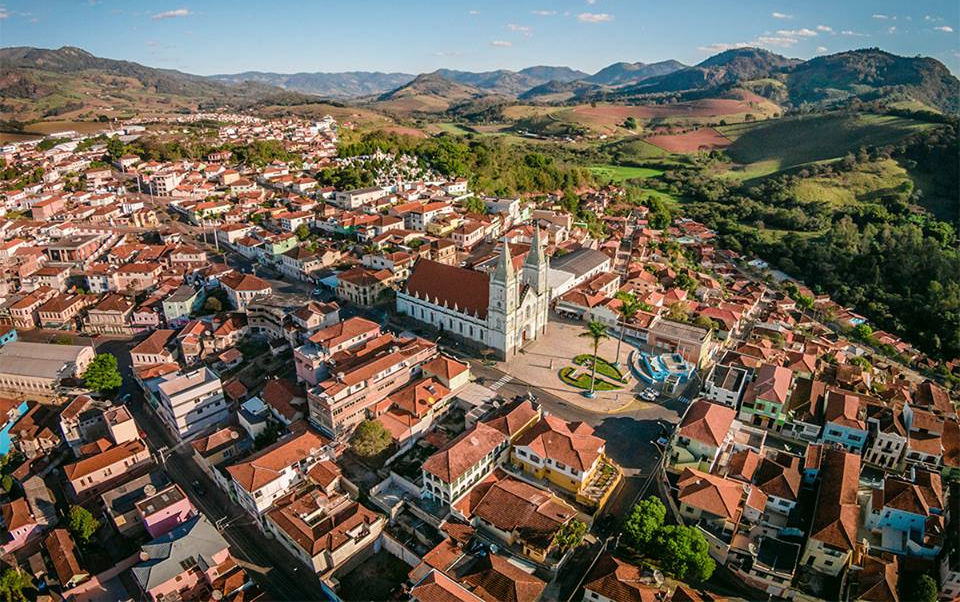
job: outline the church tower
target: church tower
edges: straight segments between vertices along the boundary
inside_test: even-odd
[[[530,250],[524,262],[522,270],[523,281],[531,287],[537,294],[542,295],[547,292],[548,266],[540,236],[540,227],[536,225],[533,237]]]
[[[493,339],[492,343],[502,345],[500,348],[505,350],[508,357],[512,354],[515,328],[515,317],[517,306],[518,286],[517,275],[514,270],[512,257],[507,240],[504,239],[501,253],[498,259],[496,267],[490,278],[489,285],[488,326]]]

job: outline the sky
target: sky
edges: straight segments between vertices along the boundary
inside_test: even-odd
[[[443,68],[470,70],[517,69],[534,65],[562,65],[592,73],[616,61],[649,62],[672,59],[693,65],[720,51],[737,46],[760,46],[787,56],[806,59],[821,54],[866,47],[878,47],[897,54],[931,56],[945,63],[954,73],[960,72],[960,3],[955,0],[842,0],[793,2],[753,0],[575,0],[556,1],[496,0],[373,1],[369,0],[230,1],[212,0],[0,0],[0,45],[54,48],[67,45],[80,47],[96,55],[204,75],[256,70],[277,72],[398,71],[417,74]]]

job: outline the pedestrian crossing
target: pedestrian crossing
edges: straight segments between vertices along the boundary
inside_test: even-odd
[[[685,404],[689,403],[690,400],[685,396],[681,396],[677,398],[679,402]]]
[[[490,390],[497,391],[508,383],[512,380],[512,376],[508,375],[504,375],[498,380],[490,386]]]

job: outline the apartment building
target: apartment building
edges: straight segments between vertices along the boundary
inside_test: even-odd
[[[368,410],[392,392],[420,375],[422,364],[437,354],[437,346],[433,343],[420,338],[398,339],[388,334],[379,337],[362,348],[348,353],[331,369],[331,376],[308,391],[309,417],[310,421],[330,436],[338,438],[348,435],[367,415]]]
[[[153,463],[150,452],[142,440],[137,439],[110,447],[103,451],[64,466],[63,470],[74,498],[80,500],[99,494]]]
[[[207,430],[220,425],[230,418],[231,412],[230,403],[225,399],[220,378],[206,366],[189,372],[177,372],[166,376],[157,388],[159,395],[157,412],[171,431],[181,440],[188,440]]]
[[[294,357],[298,381],[316,385],[329,374],[326,363],[334,354],[356,348],[381,334],[379,324],[360,317],[353,317],[344,321],[332,324],[317,331],[309,337],[307,343],[294,350]]]
[[[426,460],[421,467],[423,480],[420,497],[428,498],[442,504],[453,505],[476,484],[492,472],[500,462],[509,446],[509,438],[498,430],[484,423],[477,423],[474,427],[464,432]]]

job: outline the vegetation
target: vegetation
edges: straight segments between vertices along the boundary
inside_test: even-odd
[[[633,319],[641,309],[640,302],[633,293],[624,291],[616,293],[616,297],[621,304],[618,310],[621,321],[625,323]],[[618,340],[616,355],[616,362],[619,364],[620,359],[621,347],[626,329],[621,327]]]
[[[595,367],[597,372],[606,377],[618,382],[624,380],[623,373],[615,366],[603,358],[598,357],[595,359],[591,354],[583,354],[575,357],[573,362],[577,365]]]
[[[83,375],[83,381],[85,386],[90,389],[102,393],[118,389],[122,384],[122,377],[119,371],[116,357],[111,354],[104,353],[95,355]]]
[[[905,600],[909,600],[917,602],[936,602],[939,590],[935,579],[927,574],[922,574],[910,580],[903,579],[901,587],[901,597]]]
[[[596,321],[591,321],[586,326],[586,331],[577,336],[591,339],[593,351],[593,360],[591,368],[591,382],[589,392],[592,396],[595,390],[597,366],[598,362],[598,348],[601,341],[609,338],[606,332],[606,325]]]
[[[469,177],[472,190],[503,196],[522,194],[574,190],[593,181],[588,171],[575,165],[558,151],[553,156],[539,146],[535,149],[526,144],[514,144],[499,138],[489,137],[441,135],[426,139],[375,130],[357,139],[342,143],[339,148],[340,157],[366,156],[378,150],[399,154],[407,154],[417,157],[444,175]]]
[[[351,439],[351,445],[353,450],[358,454],[365,457],[373,457],[379,455],[391,445],[393,440],[391,435],[378,420],[365,420],[357,426]]]
[[[576,369],[568,366],[559,370],[558,374],[560,379],[565,383],[571,386],[584,390],[590,390],[609,391],[619,389],[620,387],[602,379],[596,379],[586,374],[578,374],[575,378],[574,375]]]
[[[5,602],[11,602],[20,601],[24,602],[28,599],[24,592],[28,590],[34,589],[30,576],[18,567],[7,567],[0,575],[0,596],[2,596]]]
[[[624,532],[627,537],[627,543],[637,550],[646,549],[663,523],[666,516],[666,508],[659,498],[651,496],[639,501],[632,510],[624,526]]]
[[[577,519],[572,519],[561,527],[561,529],[555,534],[553,542],[562,554],[580,545],[588,529],[587,525],[584,522]]]
[[[68,514],[68,529],[76,540],[82,544],[87,544],[93,535],[99,529],[100,523],[88,510],[81,506],[74,505],[70,507]]]

